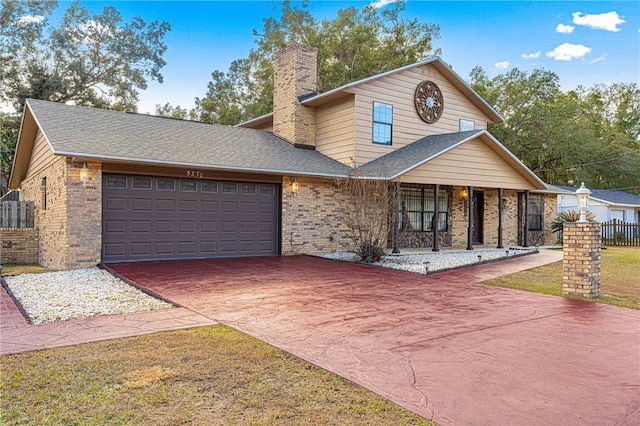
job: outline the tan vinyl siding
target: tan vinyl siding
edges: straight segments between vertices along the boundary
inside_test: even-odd
[[[44,135],[39,128],[36,135],[31,157],[27,171],[26,178],[30,177],[46,166],[50,164],[54,156],[53,152]]]
[[[349,97],[338,101],[318,108],[317,113],[316,136],[316,150],[336,160],[349,165],[352,163],[355,154],[354,147],[354,96]]]
[[[381,78],[351,89],[356,96],[355,102],[356,118],[356,160],[359,166],[428,135],[459,132],[460,119],[473,121],[477,130],[486,129],[486,124],[489,118],[438,71],[432,66],[428,64]],[[435,124],[428,124],[421,120],[415,109],[414,96],[416,87],[422,80],[430,80],[435,82],[443,93],[444,101],[444,111],[442,116]],[[374,101],[393,105],[393,115],[392,146],[372,144],[372,106]]]
[[[474,139],[455,148],[402,175],[398,180],[404,182],[450,185],[471,186],[491,188],[499,188],[523,190],[538,189],[522,175],[502,157],[480,139]]]

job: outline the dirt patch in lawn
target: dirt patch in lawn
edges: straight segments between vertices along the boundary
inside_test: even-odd
[[[596,299],[588,299],[597,302],[636,309],[640,309],[640,252],[640,247],[609,247],[601,252],[601,297]],[[562,276],[563,272],[562,261],[550,264],[483,282],[483,284],[536,292],[561,296],[563,295],[562,284]]]
[[[213,326],[12,355],[3,356],[0,386],[2,423],[7,425],[22,424],[143,424],[271,425],[310,424],[333,425],[428,425],[432,423],[373,393],[324,370],[318,368],[265,343],[222,325]]]

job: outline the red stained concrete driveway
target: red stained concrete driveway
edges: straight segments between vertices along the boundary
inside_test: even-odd
[[[544,263],[562,254],[544,251],[537,255],[426,276],[305,256],[152,262],[109,265],[122,275],[210,319],[225,323],[362,385],[426,417],[443,424],[548,425],[640,425],[640,311],[480,285],[481,280]]]

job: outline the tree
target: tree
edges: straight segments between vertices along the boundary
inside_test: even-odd
[[[26,97],[64,103],[72,101],[77,104],[112,109],[135,111],[139,89],[146,89],[148,79],[162,81],[160,69],[166,64],[162,57],[167,48],[163,41],[165,34],[171,29],[169,23],[156,21],[147,24],[141,17],[135,17],[129,22],[123,22],[121,15],[114,7],[106,6],[100,14],[91,14],[75,0],[66,10],[59,25],[54,26],[47,20],[57,6],[57,1],[13,0],[3,0],[0,12],[0,57],[2,66],[0,74],[0,101],[10,103],[18,113],[22,110]],[[3,165],[13,154],[13,150],[3,133],[2,145]],[[13,125],[16,133],[19,122],[5,121],[2,125]]]
[[[396,223],[395,218],[399,203],[399,195],[396,189],[396,184],[386,179],[368,179],[360,176],[359,169],[355,168],[351,176],[337,181],[337,185],[345,196],[341,215],[348,232],[348,249],[358,255],[362,261],[367,263],[379,261],[384,254],[390,234]],[[381,173],[382,177],[387,173]]]
[[[147,79],[162,81],[160,69],[166,64],[162,57],[167,48],[163,41],[165,33],[171,29],[169,23],[154,21],[148,24],[141,17],[135,17],[128,23],[123,22],[120,13],[114,8],[107,5],[100,14],[91,14],[75,0],[65,12],[58,27],[51,26],[45,15],[50,15],[58,3],[50,1],[44,2],[7,0],[3,2],[0,14],[0,56],[3,60],[0,96],[19,110],[27,97],[62,102],[74,101],[79,104],[103,107],[118,105],[123,109],[135,109],[139,89],[147,89]]]
[[[432,41],[439,36],[439,27],[433,24],[421,23],[416,19],[410,20],[401,17],[407,6],[401,1],[395,2],[391,7],[382,9],[366,6],[360,10],[354,7],[340,9],[334,19],[319,20],[309,12],[307,1],[295,6],[285,0],[281,6],[281,16],[277,19],[272,17],[264,19],[262,32],[254,31],[257,47],[251,50],[246,58],[235,60],[226,73],[218,70],[214,71],[205,96],[196,100],[195,114],[200,120],[225,124],[236,124],[241,121],[269,113],[273,110],[273,55],[289,42],[295,41],[318,48],[318,91],[326,91],[350,82],[419,61],[440,51],[433,51]]]
[[[588,89],[581,87],[564,93],[560,90],[558,77],[555,73],[538,68],[529,74],[516,69],[489,79],[482,68],[476,66],[470,74],[470,85],[482,96],[505,118],[504,122],[488,126],[491,133],[546,182],[560,184],[574,184],[583,181],[590,187],[609,189],[619,189],[640,193],[640,91],[636,83],[616,83],[608,85],[596,85]]]
[[[4,195],[7,191],[8,179],[10,175],[15,147],[17,140],[20,123],[20,116],[17,114],[13,114],[0,112],[0,196]]]

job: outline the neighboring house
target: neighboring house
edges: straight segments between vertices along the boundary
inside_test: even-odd
[[[633,194],[617,190],[603,190],[590,188],[591,194],[589,198],[589,205],[588,210],[594,214],[598,222],[606,222],[616,219],[619,221],[629,223],[640,223],[640,195]],[[554,185],[568,192],[568,194],[558,194],[558,212],[574,210],[578,210],[577,200],[575,196],[575,191],[579,188],[571,186]]]
[[[316,50],[293,42],[274,57],[274,113],[232,127],[32,100],[27,100],[9,186],[22,189],[23,199],[35,201],[40,264],[57,269],[77,268],[101,262],[186,258],[317,253],[344,250],[348,235],[341,213],[345,197],[335,179],[351,177],[357,164],[360,176],[395,181],[402,198],[397,220],[398,233],[390,232],[389,247],[432,247],[435,239],[441,246],[530,245],[555,242],[549,226],[556,214],[556,194],[486,130],[486,125],[503,119],[439,58],[430,59],[349,84],[325,93],[316,93]],[[84,185],[80,180],[80,170],[87,165],[91,179]],[[435,214],[437,227],[430,226]]]

